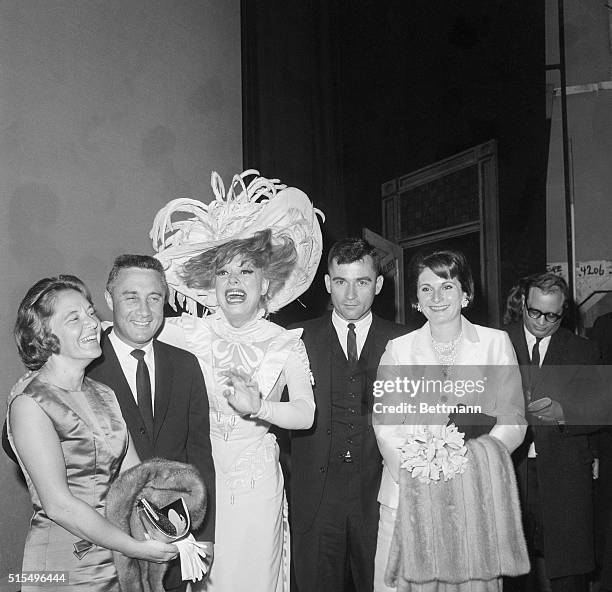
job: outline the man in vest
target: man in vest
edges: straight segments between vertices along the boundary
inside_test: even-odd
[[[302,338],[307,348],[314,380],[314,392],[317,409],[313,428],[292,433],[291,454],[291,509],[294,573],[299,592],[340,592],[353,589],[359,592],[371,592],[379,515],[377,497],[381,476],[382,461],[368,414],[372,403],[372,386],[380,359],[388,341],[406,332],[405,328],[372,315],[371,308],[375,297],[381,290],[383,282],[374,248],[363,239],[348,238],[334,244],[329,253],[325,284],[333,305],[332,313],[299,325],[304,331]]]

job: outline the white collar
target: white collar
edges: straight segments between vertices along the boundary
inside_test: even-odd
[[[150,356],[153,351],[153,340],[141,347],[135,348],[129,345],[122,340],[116,333],[113,328],[109,334],[108,337],[111,342],[118,356],[120,355],[123,357],[130,355],[133,350],[137,349],[142,349],[145,353],[145,357]]]
[[[523,322],[523,327],[527,345],[530,355],[534,344],[536,343],[537,339],[527,328]],[[550,342],[552,334],[540,339],[539,348],[541,352],[543,347],[547,348]]]
[[[348,331],[348,324],[352,322],[355,326],[355,331],[360,332],[366,330],[371,326],[373,317],[370,310],[365,316],[360,319],[356,321],[348,321],[341,317],[334,308],[332,315],[332,322],[336,330]]]

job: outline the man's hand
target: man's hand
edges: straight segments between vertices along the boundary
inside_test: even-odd
[[[527,411],[544,423],[551,424],[561,424],[565,423],[564,413],[561,404],[557,401],[544,396],[543,398],[531,402],[527,407]]]

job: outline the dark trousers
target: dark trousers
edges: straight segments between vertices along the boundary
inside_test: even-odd
[[[588,589],[588,577],[584,574],[567,576],[558,578],[548,579],[546,575],[544,561],[542,557],[530,557],[531,569],[530,573],[523,576],[511,578],[504,578],[503,588],[504,592],[586,592]]]
[[[179,556],[169,563],[168,569],[164,577],[163,584],[165,592],[185,592],[186,590],[187,582],[182,580],[182,576]]]
[[[542,512],[538,494],[539,489],[536,459],[528,459],[526,489],[524,494],[523,515],[525,534],[530,557],[531,569],[530,573],[516,578],[504,578],[504,592],[588,592],[588,579],[586,574],[578,574],[549,579],[546,573],[546,561],[544,553],[544,530]]]
[[[375,554],[378,523],[377,511],[370,512],[364,517],[360,494],[361,486],[360,471],[356,463],[339,463],[330,464],[322,502],[311,528],[305,533],[292,533],[294,574],[298,592],[371,592],[373,587],[374,558]]]
[[[600,589],[607,592],[612,591],[612,427],[608,426],[597,434],[595,441],[598,449],[599,463],[599,478],[595,483],[596,504],[595,521],[597,560],[600,579]]]

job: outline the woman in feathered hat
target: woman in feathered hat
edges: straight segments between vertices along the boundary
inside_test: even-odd
[[[247,187],[243,179],[257,171],[247,171],[234,179],[227,196],[220,178],[213,172],[212,183],[216,198],[209,206],[193,200],[174,200],[158,213],[151,234],[160,260],[164,263],[172,300],[176,298],[193,313],[167,320],[160,338],[193,352],[199,359],[206,381],[211,413],[211,440],[216,472],[216,528],[215,559],[204,590],[281,592],[289,589],[289,537],[285,494],[276,438],[268,432],[271,425],[289,429],[307,429],[312,425],[315,408],[307,355],[298,330],[288,331],[264,318],[295,299],[309,287],[321,257],[322,240],[315,209],[303,192],[257,176]],[[172,223],[171,216],[179,210],[194,216]],[[195,313],[197,302],[213,313],[199,318]],[[289,401],[280,401],[285,385],[289,394]]]

